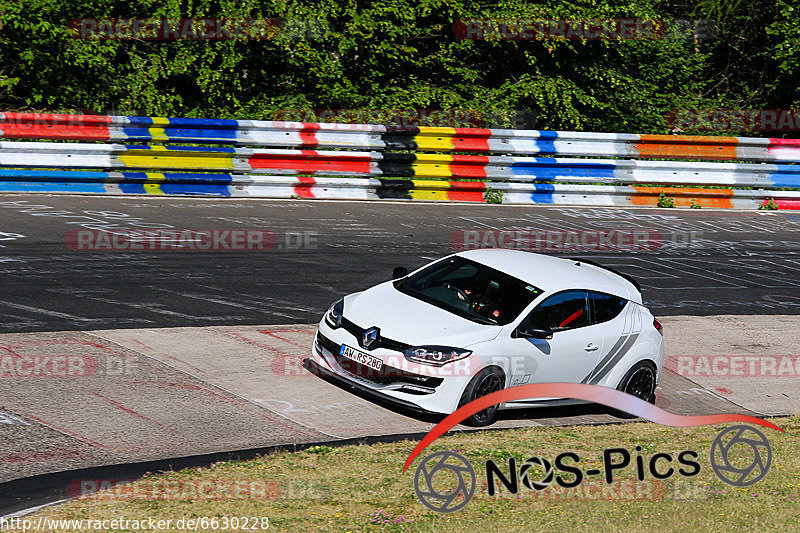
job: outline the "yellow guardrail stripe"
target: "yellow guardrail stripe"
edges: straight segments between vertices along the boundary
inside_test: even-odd
[[[143,186],[145,193],[149,195],[163,195],[165,194],[162,190],[159,183],[145,183]],[[149,181],[164,181],[165,177],[163,173],[144,173]]]
[[[433,127],[419,127],[419,133],[413,138],[419,149],[434,150],[453,150],[452,138],[457,134],[455,128]]]
[[[442,201],[448,201],[447,194],[451,187],[450,182],[442,180],[411,180],[415,188],[408,191],[412,199]]]
[[[416,161],[411,166],[415,175],[438,177],[449,177],[453,175],[450,165],[453,161],[453,156],[444,154],[426,154],[416,156]]]
[[[169,125],[169,119],[164,117],[151,117],[152,123],[153,123],[148,129],[152,141],[166,141],[170,139],[165,132],[165,126]]]
[[[235,154],[230,153],[196,152],[169,150],[163,146],[153,145],[150,150],[130,150],[119,156],[119,160],[124,163],[126,167],[180,169],[234,169],[233,158]]]

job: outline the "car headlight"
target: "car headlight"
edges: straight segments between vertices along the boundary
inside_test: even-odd
[[[470,350],[445,346],[419,346],[410,348],[405,351],[405,358],[411,361],[434,366],[442,366],[448,363],[469,357],[473,352]]]
[[[325,314],[325,320],[328,325],[333,328],[337,328],[341,326],[343,315],[344,305],[344,301],[345,300],[341,299],[333,304]]]

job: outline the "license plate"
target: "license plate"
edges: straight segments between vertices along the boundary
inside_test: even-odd
[[[370,368],[377,371],[380,371],[383,365],[383,361],[379,358],[355,349],[346,345],[342,345],[340,351],[340,355],[345,357]]]

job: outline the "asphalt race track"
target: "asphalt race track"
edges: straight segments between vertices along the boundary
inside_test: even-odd
[[[520,229],[603,233],[639,230],[654,236],[654,246],[632,251],[623,249],[550,252],[563,256],[588,258],[636,276],[643,285],[645,302],[657,315],[800,314],[800,215],[783,212],[735,212],[728,210],[675,210],[562,207],[527,207],[451,204],[313,201],[218,200],[138,197],[132,198],[5,195],[0,201],[0,332],[13,332],[224,325],[313,323],[339,297],[387,279],[395,265],[413,268],[454,251],[464,240],[463,231]],[[101,226],[134,229],[158,227],[197,230],[267,230],[275,233],[276,245],[267,251],[74,251],[65,244],[70,231]]]
[[[61,471],[292,445],[426,433],[437,420],[385,408],[308,374],[299,365],[310,349],[314,323],[334,299],[387,279],[395,265],[412,268],[458,249],[466,232],[512,230],[610,234],[616,231],[642,231],[654,238],[645,250],[570,251],[555,255],[587,258],[632,274],[642,282],[645,303],[664,320],[669,364],[657,393],[657,405],[677,414],[739,413],[780,416],[800,412],[797,383],[800,361],[795,343],[800,319],[800,216],[790,213],[551,207],[516,207],[401,203],[76,197],[8,194],[0,199],[0,360],[26,357],[41,361],[43,373],[37,376],[13,375],[0,378],[0,513],[33,503],[10,489],[14,480]],[[256,230],[274,232],[275,246],[268,250],[78,251],[70,239],[75,230],[99,226],[125,229]],[[786,358],[798,374],[781,376],[709,377],[687,374],[678,357],[732,356]],[[507,412],[494,427],[607,423],[620,421],[599,406]],[[65,497],[71,477],[65,473],[45,501]]]

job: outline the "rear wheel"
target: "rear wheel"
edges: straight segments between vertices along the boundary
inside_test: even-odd
[[[633,366],[622,379],[617,389],[655,405],[655,389],[657,384],[656,379],[657,374],[655,365],[648,361],[642,361]],[[620,418],[635,418],[635,416],[625,412],[614,409],[612,409],[611,413]]]
[[[470,381],[463,393],[459,403],[460,407],[474,400],[492,393],[503,389],[505,384],[505,376],[502,370],[496,367],[490,367],[484,369]],[[478,427],[488,426],[496,420],[497,414],[498,406],[494,405],[471,416],[461,423],[469,426]]]

